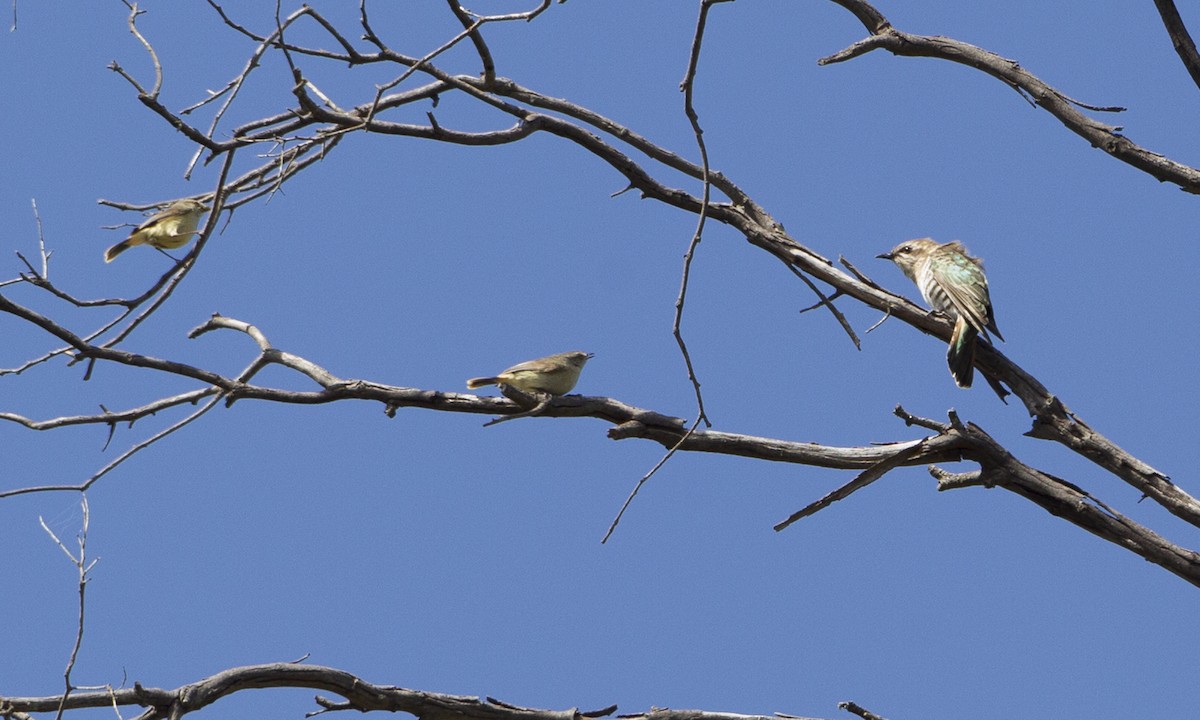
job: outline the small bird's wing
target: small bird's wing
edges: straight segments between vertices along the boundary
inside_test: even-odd
[[[979,261],[969,256],[955,243],[949,243],[937,252],[941,257],[936,257],[930,266],[930,271],[938,285],[945,293],[959,316],[964,318],[977,332],[986,337],[989,329],[1002,338],[995,326],[986,280]]]
[[[172,205],[150,216],[133,230],[130,236],[144,231],[156,225],[165,219],[179,216],[180,212]]]
[[[528,371],[543,372],[547,369],[547,361],[555,356],[550,356],[546,358],[540,358],[519,363],[504,370],[500,375],[506,375],[517,374]]]

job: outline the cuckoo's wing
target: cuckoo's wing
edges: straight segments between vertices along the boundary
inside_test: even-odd
[[[989,330],[1003,339],[996,326],[991,306],[986,279],[978,261],[960,252],[960,253],[947,254],[931,263],[930,270],[940,289],[944,291],[958,315],[964,318],[977,332],[986,337]]]

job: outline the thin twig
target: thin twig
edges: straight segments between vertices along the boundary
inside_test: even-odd
[[[713,4],[731,0],[701,0],[699,13],[685,76],[680,85],[684,95],[684,110],[692,129],[702,162],[702,194],[695,231],[685,253],[680,288],[675,304],[675,312],[672,331],[685,363],[697,402],[697,422],[704,422],[706,427],[712,426],[705,410],[701,386],[681,330],[682,320],[690,278],[690,271],[697,247],[702,239],[710,204],[711,187],[709,158],[698,115],[694,107],[694,87],[709,9]]]
[[[51,253],[46,252],[45,238],[43,226],[36,200],[32,198],[31,203],[36,225],[37,227],[39,252],[41,259],[41,265],[42,269],[40,274],[42,278],[48,280],[48,264]]]
[[[928,438],[908,444],[893,455],[883,460],[857,475],[854,479],[816,501],[795,512],[787,518],[774,526],[775,531],[782,531],[792,524],[821,510],[865,487],[884,476],[888,472],[903,465],[924,451]]]
[[[77,631],[64,673],[65,690],[58,705],[55,720],[62,720],[68,698],[76,688],[72,683],[71,675],[76,663],[82,643],[85,624],[85,593],[90,571],[98,560],[87,561],[86,550],[86,542],[90,519],[90,513],[86,494],[82,494],[81,499],[82,518],[80,534],[76,537],[79,549],[78,555],[69,550],[49,527],[43,518],[39,516],[41,526],[76,567],[78,575],[78,612]]]
[[[142,94],[147,96],[151,99],[156,99],[160,93],[163,82],[163,74],[162,67],[156,52],[150,42],[141,34],[136,25],[136,18],[147,11],[137,9],[136,2],[130,6],[130,12],[128,23],[130,31],[143,45],[149,54],[153,64],[155,73],[155,82],[152,90],[148,94],[135,82],[134,84]]]
[[[842,292],[837,291],[833,297],[826,297],[823,293],[809,277],[793,264],[788,264],[789,269],[806,284],[819,299],[815,307],[825,306],[835,317],[844,331],[858,350],[862,350],[861,342],[848,320],[831,300]],[[812,308],[800,311],[802,313]]]
[[[649,472],[640,479],[624,502],[600,542],[604,545],[611,536],[631,503],[642,487],[680,448],[693,434],[701,421],[698,417],[675,445],[671,447]]]
[[[698,66],[708,12],[712,4],[731,0],[701,0],[700,10],[686,73],[680,87],[684,94],[684,109],[691,126],[702,159],[702,196],[695,230],[685,253],[679,293],[676,300],[672,332],[684,360],[695,395],[697,406],[697,416],[688,432],[638,481],[609,526],[601,541],[604,545],[615,530],[625,512],[644,484],[672,457],[678,449],[703,421],[707,427],[713,426],[705,410],[701,386],[681,330],[682,320],[689,284],[691,266],[697,248],[702,239],[708,213],[712,185],[709,176],[710,169],[708,156],[698,115],[694,108],[694,83]]]

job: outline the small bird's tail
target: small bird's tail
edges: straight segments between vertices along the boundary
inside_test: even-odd
[[[497,377],[478,377],[469,379],[466,384],[468,389],[474,389],[488,385],[498,385],[502,381]]]
[[[957,385],[962,388],[968,388],[972,386],[974,371],[974,360],[977,332],[970,324],[960,317],[957,321],[948,347],[947,356],[948,365]]]
[[[131,239],[127,239],[112,246],[106,250],[104,257],[106,263],[110,262],[120,254],[134,245],[131,241]]]

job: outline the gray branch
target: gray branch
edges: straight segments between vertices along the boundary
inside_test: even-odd
[[[132,688],[75,692],[65,696],[29,697],[0,697],[0,716],[25,718],[31,713],[98,708],[144,707],[141,720],[178,719],[244,690],[276,688],[309,689],[333,693],[344,699],[336,701],[317,695],[314,700],[319,709],[308,713],[309,717],[326,712],[343,710],[397,712],[406,713],[420,720],[589,720],[611,716],[618,710],[616,705],[590,710],[574,708],[555,710],[521,707],[495,699],[427,692],[371,683],[340,669],[295,663],[276,663],[231,668],[175,689],[150,688],[136,682]],[[644,712],[619,716],[625,720],[778,720],[779,717],[696,710],[654,709]],[[781,716],[801,720],[816,720],[792,715]]]

